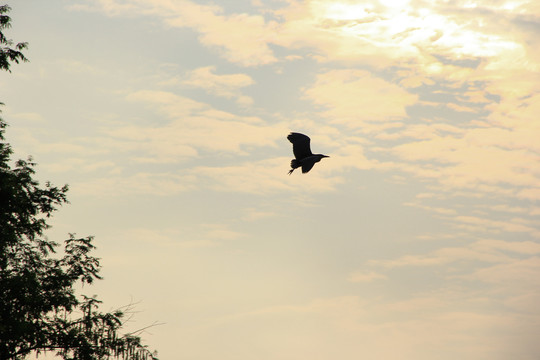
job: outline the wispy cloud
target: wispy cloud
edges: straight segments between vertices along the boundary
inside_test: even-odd
[[[477,262],[484,263],[512,263],[521,261],[521,256],[534,256],[540,254],[540,246],[537,242],[529,241],[513,242],[494,239],[483,239],[472,243],[466,246],[441,248],[433,252],[421,255],[407,255],[391,260],[371,260],[369,264],[375,266],[381,266],[385,268],[437,266],[464,261],[472,263]]]
[[[189,175],[183,175],[167,173],[157,173],[140,172],[133,175],[119,175],[95,176],[87,179],[74,182],[71,187],[73,193],[79,196],[94,196],[100,198],[105,198],[138,195],[172,196],[182,192],[195,189],[197,184],[195,176]]]
[[[239,73],[237,74],[229,74],[221,75],[215,74],[215,66],[208,66],[195,69],[189,72],[183,83],[187,85],[203,89],[215,95],[227,98],[232,98],[236,99],[236,102],[242,105],[249,105],[253,103],[253,99],[248,96],[242,95],[239,90],[242,88],[253,84],[254,80],[248,75]]]
[[[120,2],[116,0],[100,0],[96,3],[89,3],[85,2],[69,7],[74,10],[85,11],[102,11],[110,16],[129,16],[146,15],[159,17],[167,26],[193,29],[200,34],[199,41],[204,45],[217,50],[219,54],[228,60],[246,66],[254,66],[272,63],[278,61],[269,46],[269,42],[275,35],[275,22],[266,22],[263,15],[251,15],[246,13],[226,15],[220,5],[205,5],[185,0],[175,2],[169,1],[150,1],[134,0],[130,2]]]
[[[526,26],[528,19],[522,15],[535,10],[529,2],[493,1],[477,4],[466,1],[451,3],[416,2],[358,4],[353,2],[295,1],[279,4],[279,8],[270,9],[254,6],[249,13],[226,13],[223,7],[192,2],[132,1],[102,0],[92,4],[81,2],[72,9],[102,11],[111,16],[155,16],[169,26],[191,28],[199,33],[201,44],[218,50],[225,59],[242,66],[261,66],[288,59],[299,49],[310,49],[312,57],[324,63],[340,63],[350,68],[320,71],[313,84],[304,88],[304,97],[320,108],[312,114],[325,118],[332,124],[372,134],[381,140],[397,140],[406,136],[410,139],[395,146],[385,145],[386,150],[395,157],[396,168],[439,182],[448,188],[477,188],[510,184],[524,188],[516,195],[533,200],[538,198],[539,165],[537,137],[540,132],[535,116],[538,112],[538,77],[536,69],[540,67],[538,52],[530,42]],[[253,99],[239,93],[239,89],[253,83],[253,79],[241,73],[220,75],[210,66],[192,70],[184,83],[203,88],[216,95],[233,99],[243,105],[252,104]],[[138,98],[157,104],[180,117],[193,111],[186,99],[175,99],[181,106],[171,106],[171,94],[160,94],[161,100],[157,100],[155,92]],[[447,96],[433,102],[433,109],[419,121],[408,110],[425,102],[433,84],[447,91]],[[175,135],[182,142],[163,138],[162,143],[176,142],[180,150],[163,157],[171,160],[175,155],[197,151],[179,133],[184,131],[169,129],[166,133]],[[253,127],[241,124],[246,121],[237,117],[226,126],[231,134],[237,133],[232,127],[250,134],[249,138],[264,141]],[[208,129],[208,147],[240,151],[240,146],[215,138]],[[280,60],[270,46],[277,45],[287,50]],[[446,115],[436,114],[444,107],[451,112]],[[464,114],[472,118],[468,121],[457,120]],[[433,168],[426,168],[420,162],[429,162]],[[199,114],[205,111],[192,102]],[[359,64],[372,70],[357,70]],[[159,153],[168,154],[161,146]]]
[[[367,283],[387,278],[387,276],[373,271],[365,272],[361,271],[357,271],[350,274],[348,278],[348,281],[356,283]]]
[[[210,151],[242,154],[246,154],[246,147],[259,147],[263,146],[274,147],[277,139],[281,139],[288,130],[285,124],[268,124],[260,118],[249,116],[242,116],[216,109],[205,103],[200,102],[169,92],[149,90],[141,90],[128,95],[127,100],[145,104],[167,118],[169,122],[165,125],[148,127],[144,126],[128,125],[111,128],[108,134],[122,141],[136,142],[140,147],[144,148],[148,157],[154,157],[156,162],[177,162],[186,157],[196,156],[201,151]]]
[[[376,77],[366,71],[356,70],[334,70],[317,75],[317,80],[313,85],[305,90],[305,96],[315,104],[322,106],[321,115],[329,119],[331,123],[343,124],[351,128],[359,128],[366,132],[371,131],[370,123],[390,122],[403,119],[406,115],[406,107],[415,103],[417,96],[410,93],[398,86]]]
[[[209,337],[218,333],[227,334],[221,341],[236,343],[241,339],[248,339],[248,350],[257,352],[273,344],[286,345],[287,353],[293,358],[304,355],[315,357],[336,355],[342,358],[352,358],[352,354],[361,354],[375,358],[413,358],[426,359],[437,357],[448,359],[455,357],[466,357],[471,353],[478,353],[490,357],[511,354],[513,350],[513,332],[519,329],[519,321],[492,311],[490,300],[474,294],[468,294],[458,291],[424,294],[406,301],[382,302],[372,299],[367,300],[356,296],[319,298],[305,304],[274,306],[223,318],[199,331]],[[526,356],[535,346],[530,337],[522,343],[528,348],[518,351]],[[493,331],[497,331],[499,342],[493,345]],[[482,306],[486,307],[482,312],[471,310]],[[211,358],[213,352],[203,354]],[[228,332],[233,328],[240,332]],[[386,319],[382,321],[372,321],[375,319]],[[292,343],[287,339],[296,339]],[[476,334],[473,341],[471,334]]]

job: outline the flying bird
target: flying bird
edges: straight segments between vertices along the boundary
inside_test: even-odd
[[[310,147],[310,138],[304,134],[292,132],[286,137],[293,145],[293,151],[295,158],[291,162],[291,169],[288,174],[290,175],[297,168],[302,167],[302,173],[306,173],[311,170],[315,163],[319,162],[323,158],[330,157],[322,154],[312,154]]]

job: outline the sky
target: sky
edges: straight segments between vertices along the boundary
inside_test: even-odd
[[[98,295],[107,311],[133,302],[136,310],[126,328],[137,329],[159,321],[141,336],[164,359],[212,360],[383,359],[409,360],[458,359],[537,359],[540,352],[540,85],[540,2],[533,0],[381,0],[377,1],[281,0],[192,1],[188,0],[10,0],[13,27],[4,33],[17,42],[28,41],[27,63],[12,66],[12,73],[0,73],[0,95],[3,117],[10,125],[5,135],[20,159],[32,154],[41,183],[70,184],[69,205],[63,206],[52,220],[48,238],[61,242],[71,233],[94,236],[105,279],[80,291]],[[329,155],[305,175],[298,171],[288,176],[292,147],[285,137],[292,131],[309,134],[313,152]]]

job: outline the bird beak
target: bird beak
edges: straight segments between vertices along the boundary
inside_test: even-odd
[[[331,157],[329,156],[323,155],[323,157]]]

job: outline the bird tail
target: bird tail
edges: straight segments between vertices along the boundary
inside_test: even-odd
[[[290,170],[288,174],[290,175],[295,169],[301,166],[296,159],[292,159],[294,160],[291,160],[291,165],[290,165],[292,169]]]

